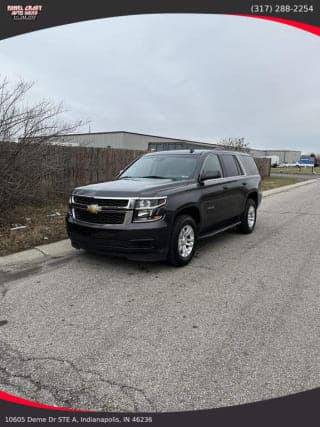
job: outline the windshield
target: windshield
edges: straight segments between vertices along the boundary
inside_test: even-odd
[[[197,164],[197,158],[194,156],[177,156],[173,155],[163,156],[158,156],[144,156],[131,165],[120,177],[120,179],[127,178],[148,178],[169,179],[180,180],[193,178]]]

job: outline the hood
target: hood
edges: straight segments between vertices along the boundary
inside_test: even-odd
[[[80,187],[78,187],[74,190],[73,194],[93,196],[110,197],[143,197],[165,196],[167,191],[177,188],[185,186],[186,184],[190,184],[190,181],[175,181],[171,179],[137,178],[124,179],[99,183]]]

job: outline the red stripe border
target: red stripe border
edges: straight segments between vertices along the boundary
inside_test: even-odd
[[[281,18],[270,16],[259,15],[239,14],[232,14],[232,16],[236,16],[247,17],[266,20],[275,22],[293,27],[297,28],[304,31],[311,33],[315,35],[320,36],[320,27],[292,20]]]
[[[52,406],[35,402],[25,399],[19,397],[8,393],[6,392],[0,391],[0,401],[4,401],[16,404],[32,407],[50,410],[55,410],[73,412],[93,412],[89,410],[84,410],[69,408],[60,407],[56,406]]]

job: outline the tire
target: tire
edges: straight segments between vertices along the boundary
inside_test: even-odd
[[[73,241],[71,241],[71,246],[76,249],[79,250],[81,249],[80,245],[77,243]]]
[[[187,215],[182,215],[177,217],[174,224],[171,238],[169,251],[168,256],[168,262],[172,265],[177,267],[186,265],[190,262],[194,255],[197,238],[197,228],[196,224],[194,220],[191,216]]]
[[[257,209],[256,204],[254,200],[250,198],[250,199],[247,200],[245,209],[243,214],[240,219],[241,220],[241,224],[239,226],[239,230],[244,234],[248,234],[252,233],[255,227],[257,215]]]

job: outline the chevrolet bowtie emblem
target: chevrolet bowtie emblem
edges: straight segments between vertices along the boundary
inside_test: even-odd
[[[87,207],[87,211],[93,214],[96,214],[102,210],[102,209],[99,205],[95,205],[91,204],[93,205],[88,205]]]

